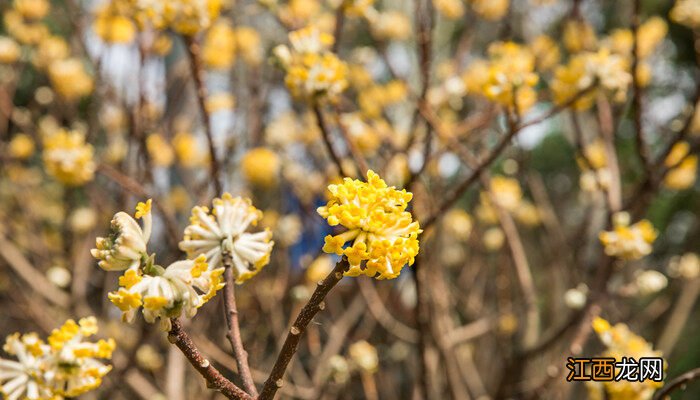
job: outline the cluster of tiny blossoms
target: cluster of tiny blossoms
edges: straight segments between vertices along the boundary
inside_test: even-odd
[[[639,259],[651,253],[652,249],[652,245],[658,234],[651,223],[645,219],[634,224],[630,225],[630,216],[625,212],[618,212],[613,217],[613,230],[600,232],[599,238],[607,255],[616,257],[627,260],[634,260]]]
[[[20,334],[16,333],[7,337],[3,350],[8,354],[15,357],[17,361],[6,359],[0,359],[0,392],[6,400],[57,400],[66,397],[74,397],[99,387],[103,377],[111,370],[111,366],[106,365],[99,359],[111,359],[115,344],[113,339],[86,342],[85,339],[98,333],[97,322],[94,317],[82,318],[78,323],[70,319],[61,327],[53,331],[46,342],[40,339],[36,333]]]
[[[47,172],[52,176],[64,184],[74,186],[82,185],[92,180],[96,166],[93,160],[93,148],[90,144],[86,143],[84,135],[76,131],[69,131],[61,129],[54,133],[44,139],[44,144],[43,159]]]
[[[631,331],[626,324],[619,323],[613,326],[603,318],[598,317],[593,321],[592,325],[599,338],[606,348],[601,356],[613,358],[619,363],[623,357],[631,357],[638,361],[642,358],[648,357],[650,358],[662,356],[661,352],[653,350],[652,345]],[[642,382],[634,382],[623,380],[618,381],[614,380],[605,382],[587,382],[590,399],[629,400],[641,400],[650,399],[655,391],[662,386],[664,382],[658,382],[651,380],[646,380]]]
[[[323,252],[346,256],[351,268],[345,274],[351,276],[365,275],[379,279],[392,279],[398,277],[405,264],[412,265],[419,250],[418,236],[422,231],[406,209],[412,197],[411,193],[388,186],[377,174],[370,170],[367,174],[367,182],[345,178],[341,184],[329,185],[330,199],[326,206],[319,207],[317,211],[332,226],[341,225],[348,230],[337,235],[326,235]],[[343,247],[347,242],[352,242],[347,247]]]
[[[143,314],[146,322],[153,323],[160,318],[161,329],[170,330],[170,318],[175,318],[184,313],[187,317],[193,317],[199,308],[212,298],[224,285],[222,277],[224,268],[210,269],[203,255],[193,260],[177,261],[165,268],[155,264],[154,255],[148,256],[147,245],[151,231],[151,200],[137,204],[135,218],[144,220],[144,229],[130,216],[123,212],[117,213],[112,220],[110,236],[96,239],[97,248],[92,250],[93,256],[99,260],[99,266],[105,270],[118,271],[126,270],[119,280],[119,290],[109,293],[109,298],[123,313],[123,319],[127,322],[133,322],[139,308],[143,307]]]
[[[344,91],[348,85],[347,79],[348,69],[345,63],[329,50],[334,41],[331,35],[321,31],[314,26],[310,26],[290,33],[289,37],[291,48],[284,45],[277,46],[274,50],[275,55],[286,71],[285,83],[294,96],[301,98],[315,98],[325,96],[332,99],[336,97]]]
[[[191,257],[204,257],[211,267],[225,266],[233,268],[234,275],[237,283],[241,283],[255,276],[269,261],[273,245],[272,232],[268,229],[254,233],[245,232],[251,225],[255,226],[263,217],[262,212],[253,206],[250,200],[239,197],[233,197],[228,193],[224,193],[223,197],[214,199],[212,212],[206,207],[196,206],[192,210],[189,226],[185,228],[184,239],[178,246]],[[226,265],[229,256],[231,265]]]

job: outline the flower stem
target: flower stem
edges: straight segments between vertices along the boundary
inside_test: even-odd
[[[168,340],[179,348],[193,367],[206,379],[208,387],[218,390],[229,399],[246,400],[252,400],[253,398],[221,374],[199,351],[190,337],[182,328],[181,322],[174,317],[171,321],[171,328],[168,334]]]
[[[319,283],[308,302],[302,309],[292,325],[281,350],[270,374],[264,385],[258,400],[269,400],[273,399],[276,392],[283,384],[283,377],[287,367],[296,351],[302,334],[315,315],[321,310],[325,308],[323,301],[332,288],[342,279],[344,273],[350,267],[347,260],[344,256],[336,265],[334,269]]]
[[[242,342],[234,291],[235,285],[233,273],[233,265],[231,253],[227,251],[223,253],[223,264],[225,268],[224,275],[225,283],[223,296],[226,320],[228,329],[227,336],[233,350],[239,374],[243,382],[243,386],[246,392],[255,397],[258,393],[253,380],[248,361],[248,354],[244,348]]]

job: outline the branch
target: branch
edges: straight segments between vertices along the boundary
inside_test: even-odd
[[[201,47],[194,36],[183,36],[189,57],[193,78],[195,85],[197,101],[201,113],[207,139],[210,158],[210,173],[217,196],[223,192],[222,184],[220,180],[220,165],[216,155],[216,151],[213,139],[213,134],[208,112],[206,106],[207,91],[204,82],[204,73],[201,58]]]
[[[670,382],[656,393],[652,400],[659,400],[663,399],[668,396],[677,389],[686,385],[693,380],[700,379],[700,368],[696,368],[685,373],[676,378]]]
[[[339,173],[346,176],[350,176],[353,174],[347,174],[344,170],[339,155],[337,154],[330,141],[330,133],[327,125],[323,116],[322,112],[318,103],[314,103],[312,107],[316,118],[318,127],[319,127],[323,141],[330,156],[337,168]]]
[[[320,282],[306,305],[302,309],[295,320],[286,338],[281,350],[269,376],[264,385],[258,400],[271,400],[279,388],[283,386],[283,377],[287,367],[296,351],[302,334],[310,322],[317,313],[325,308],[324,300],[326,296],[330,291],[342,278],[344,273],[350,266],[347,260],[344,256],[336,265],[329,275]]]
[[[223,253],[223,264],[225,268],[224,275],[225,283],[223,296],[226,320],[228,328],[227,336],[233,350],[239,374],[243,383],[244,388],[251,396],[257,396],[258,393],[253,380],[248,361],[248,355],[243,346],[242,342],[234,291],[235,284],[233,274],[232,257],[230,252],[227,251]]]
[[[181,322],[176,317],[171,320],[172,327],[168,334],[168,340],[180,349],[193,367],[206,379],[208,387],[212,388],[219,391],[229,399],[246,400],[252,400],[253,398],[221,374],[198,350],[190,337],[182,328]]]

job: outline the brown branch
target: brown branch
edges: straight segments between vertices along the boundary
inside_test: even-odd
[[[323,141],[328,152],[330,157],[338,169],[338,171],[341,175],[350,176],[353,174],[347,174],[347,171],[344,171],[339,155],[337,154],[330,141],[330,133],[324,117],[321,110],[319,105],[315,102],[312,107],[316,118],[317,124],[320,130]]]
[[[686,385],[693,380],[700,379],[700,368],[696,368],[685,373],[676,378],[670,382],[656,393],[653,398],[655,400],[659,400],[664,399],[677,389],[682,387]]]
[[[488,155],[476,165],[472,172],[451,194],[447,195],[446,199],[438,206],[437,211],[430,215],[421,225],[425,230],[433,224],[450,208],[454,205],[479,177],[484,171],[488,167],[495,161],[506,148],[513,138],[521,131],[527,127],[538,124],[550,118],[571,106],[583,96],[593,90],[594,86],[590,86],[580,91],[567,101],[554,107],[541,116],[532,120],[520,124],[516,126],[512,126],[508,133],[502,138]]]
[[[295,320],[278,355],[277,359],[268,378],[265,382],[259,397],[256,399],[263,400],[271,400],[279,388],[283,386],[283,376],[292,358],[296,352],[301,336],[310,322],[317,313],[325,308],[324,300],[326,296],[330,291],[342,278],[344,273],[350,266],[347,260],[344,256],[336,265],[328,276],[319,282],[314,292],[308,302],[302,309]]]
[[[193,77],[198,105],[199,106],[206,134],[210,159],[210,175],[217,195],[221,195],[223,191],[220,174],[220,165],[216,154],[210,118],[206,107],[207,91],[204,81],[204,70],[201,59],[201,47],[194,36],[183,36],[186,45]]]
[[[233,265],[231,253],[227,251],[223,253],[223,264],[225,268],[224,276],[225,282],[223,297],[226,320],[228,329],[227,336],[233,350],[239,374],[243,383],[244,389],[252,396],[257,396],[258,394],[253,380],[248,361],[248,354],[244,348],[242,342],[239,322],[234,290],[235,285],[233,273]]]
[[[190,337],[182,328],[181,322],[174,317],[171,321],[172,327],[168,334],[168,340],[179,348],[193,367],[206,379],[208,388],[209,387],[219,391],[229,399],[252,400],[253,398],[221,374],[199,351]]]
[[[633,37],[632,60],[632,65],[631,69],[632,75],[633,97],[632,101],[634,113],[635,141],[638,154],[640,158],[645,176],[651,176],[653,172],[651,159],[649,149],[643,135],[642,116],[643,112],[642,105],[642,89],[638,78],[639,54],[638,32],[641,18],[640,14],[641,0],[634,0],[633,5],[632,26],[631,28]]]

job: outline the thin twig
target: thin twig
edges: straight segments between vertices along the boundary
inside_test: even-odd
[[[210,118],[206,107],[207,91],[204,81],[204,69],[202,65],[201,52],[201,48],[195,37],[191,36],[184,36],[185,43],[187,48],[193,77],[198,105],[200,110],[207,140],[210,159],[210,175],[217,195],[220,195],[223,191],[220,173],[220,166],[218,158],[217,158]]]
[[[350,266],[347,260],[344,256],[335,266],[328,276],[319,282],[314,292],[308,302],[302,309],[298,315],[289,331],[275,363],[268,378],[265,382],[258,400],[271,400],[279,388],[283,386],[283,376],[292,358],[296,352],[301,336],[310,322],[317,313],[325,308],[324,300],[326,296],[330,291],[342,278],[344,273]]]
[[[253,380],[248,361],[248,354],[244,348],[242,342],[239,322],[234,290],[235,285],[233,273],[233,262],[231,253],[227,251],[223,253],[223,264],[225,268],[224,276],[225,282],[223,297],[228,330],[227,337],[232,347],[241,379],[245,390],[252,396],[257,396],[258,393]]]
[[[353,174],[348,174],[344,169],[341,160],[339,156],[334,149],[330,140],[330,133],[324,117],[321,110],[319,105],[315,102],[312,107],[316,118],[317,124],[321,132],[322,138],[330,157],[338,169],[339,173],[345,176],[350,176]]]
[[[218,390],[229,399],[252,400],[253,398],[221,374],[199,351],[190,337],[182,328],[181,322],[174,317],[171,321],[172,327],[168,334],[168,340],[180,349],[193,367],[206,379],[208,387]]]
[[[674,379],[661,389],[654,395],[654,400],[660,400],[665,398],[670,395],[673,391],[686,385],[693,380],[700,379],[700,368],[696,368],[685,373]]]

